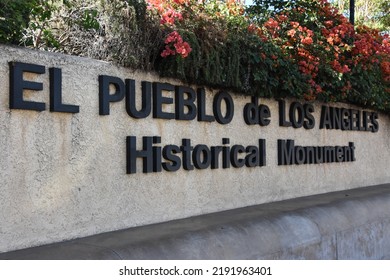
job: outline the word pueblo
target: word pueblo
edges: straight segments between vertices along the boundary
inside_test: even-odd
[[[99,75],[99,115],[110,115],[110,103],[121,101],[126,97],[126,108],[127,112],[131,117],[139,119],[148,117],[153,112],[153,118],[166,119],[189,120],[193,120],[197,118],[198,121],[212,122],[216,121],[221,124],[225,124],[230,123],[234,115],[234,105],[232,97],[226,91],[221,91],[214,96],[212,109],[213,115],[206,114],[205,92],[203,88],[199,88],[196,93],[193,88],[182,86],[175,86],[169,83],[149,82],[141,81],[142,95],[142,104],[139,110],[136,106],[136,92],[135,81],[131,79],[123,80],[117,77],[104,75]],[[114,88],[114,92],[110,92],[110,88]],[[171,110],[168,110],[171,105]]]

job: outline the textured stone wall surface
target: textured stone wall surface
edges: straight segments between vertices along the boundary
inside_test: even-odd
[[[0,50],[0,234],[0,252],[8,251],[66,240],[110,231],[172,220],[270,202],[311,195],[344,190],[390,182],[390,118],[379,113],[379,132],[371,132],[318,129],[322,104],[314,103],[315,129],[284,127],[279,126],[277,100],[260,99],[271,109],[271,122],[268,126],[248,125],[243,121],[243,107],[252,99],[229,92],[234,99],[234,119],[228,124],[223,125],[216,122],[206,122],[156,119],[151,116],[143,119],[134,119],[127,114],[124,100],[110,104],[110,115],[99,115],[99,75],[108,75],[136,81],[136,89],[139,94],[141,81],[164,82],[179,85],[178,81],[161,79],[156,74],[136,72],[115,66],[110,63],[1,45]],[[222,138],[230,138],[230,145],[258,145],[258,139],[266,139],[266,166],[222,169],[186,170],[182,168],[175,172],[142,173],[142,162],[137,160],[137,174],[126,174],[126,136],[136,136],[139,149],[142,136],[161,136],[161,146],[172,144],[180,146],[183,138],[191,139],[191,145],[203,144],[209,146],[222,145]],[[293,139],[298,146],[346,146],[350,142],[354,142],[356,161],[336,163],[278,166],[277,139]],[[10,109],[10,61],[44,65],[46,74],[25,73],[23,79],[44,84],[42,91],[24,90],[23,95],[24,100],[46,103],[46,111]],[[49,112],[50,90],[49,71],[51,67],[62,68],[62,102],[79,106],[79,113],[69,113]],[[206,89],[206,110],[210,115],[213,98],[217,90]],[[173,112],[174,105],[164,105],[164,111]],[[336,107],[353,108],[345,104],[329,104]]]
[[[377,260],[390,258],[390,184],[384,184],[281,201],[225,211],[161,223],[100,234],[68,241],[3,253],[0,253],[0,259],[24,260],[71,259],[123,259],[143,260],[148,259],[222,259],[226,260],[249,259],[281,259],[332,260],[336,259],[351,260]]]

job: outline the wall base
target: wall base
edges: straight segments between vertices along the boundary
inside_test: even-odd
[[[10,252],[0,254],[0,259],[390,259],[390,184],[380,185],[277,202],[248,207],[190,218],[102,234],[60,243]]]

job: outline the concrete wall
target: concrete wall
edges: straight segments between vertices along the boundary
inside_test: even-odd
[[[231,123],[224,125],[213,122],[184,121],[155,119],[150,116],[145,119],[134,119],[127,115],[124,101],[110,104],[110,115],[104,116],[99,115],[99,75],[107,75],[136,80],[138,87],[141,81],[161,81],[179,85],[178,81],[164,80],[153,74],[136,72],[99,61],[0,45],[0,179],[0,252],[8,251],[116,230],[275,201],[390,182],[388,163],[390,159],[390,118],[379,113],[379,131],[375,133],[367,132],[318,129],[321,104],[314,103],[316,125],[314,129],[280,127],[278,120],[278,103],[274,100],[259,100],[271,109],[271,124],[264,127],[246,125],[242,114],[245,105],[251,98],[234,95],[235,114]],[[180,145],[182,138],[190,138],[193,144],[220,145],[223,137],[230,137],[230,144],[256,145],[259,138],[266,139],[267,163],[264,167],[196,170],[189,171],[181,169],[176,172],[126,174],[126,136],[153,136],[161,136],[162,145],[172,144]],[[350,162],[309,165],[277,166],[277,139],[294,139],[297,145],[308,146],[344,146],[353,141],[356,147],[356,161]],[[24,91],[24,99],[46,103],[46,110],[41,112],[9,108],[10,72],[9,65],[12,61],[45,65],[47,74],[38,75],[26,73],[24,79],[43,83],[43,91]],[[49,112],[49,67],[62,68],[62,87],[63,103],[78,105],[81,111],[77,114]],[[209,113],[215,91],[206,89],[206,104]],[[345,104],[331,104],[338,107],[351,108]],[[163,110],[173,110],[171,105]],[[138,169],[142,167],[139,160]]]
[[[390,184],[381,185],[282,201],[237,209],[179,220],[102,234],[60,243],[0,254],[0,259],[200,259],[324,259],[328,260],[339,259],[390,259]]]

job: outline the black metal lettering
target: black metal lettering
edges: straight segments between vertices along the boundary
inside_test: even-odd
[[[10,70],[10,88],[9,105],[10,109],[19,109],[41,111],[45,111],[45,103],[31,101],[27,101],[23,100],[23,91],[26,90],[41,91],[43,88],[43,84],[39,82],[28,81],[23,79],[23,73],[25,72],[39,74],[45,74],[45,67],[41,65],[23,63],[19,62],[9,62]]]
[[[245,148],[241,145],[233,145],[231,149],[230,158],[231,163],[233,167],[239,168],[244,166],[245,164],[245,160],[241,158],[239,160],[238,156],[239,152],[240,154],[245,152]]]
[[[161,172],[162,170],[162,157],[161,159],[162,152],[162,148],[159,146],[153,146],[153,172]],[[160,144],[161,142],[161,137],[158,136],[154,136],[153,139],[153,144]]]
[[[305,148],[306,156],[305,164],[309,164],[316,163],[315,154],[315,148],[313,146],[309,146]]]
[[[180,86],[176,86],[175,93],[175,103],[176,119],[179,120],[193,120],[196,118],[197,110],[195,103],[196,97],[195,91],[192,88]],[[185,112],[184,108],[187,108],[187,112]],[[187,94],[187,98],[183,98],[186,96]]]
[[[194,166],[198,169],[205,169],[209,167],[211,163],[211,153],[209,148],[205,145],[196,145],[193,151],[192,157]]]
[[[313,115],[312,114],[314,111],[314,106],[311,104],[304,104],[304,108],[305,116],[307,120],[304,121],[304,125],[303,125],[305,129],[313,129],[315,126],[315,119]]]
[[[344,160],[344,148],[340,146],[336,146],[335,149],[336,159],[335,157],[336,161],[337,162],[343,162]]]
[[[293,102],[290,106],[289,114],[290,118],[291,123],[292,121],[292,126],[295,128],[299,128],[303,126],[304,118],[304,109],[301,103],[297,102]]]
[[[205,90],[203,88],[199,88],[197,91],[197,103],[198,117],[198,121],[213,122],[215,121],[215,117],[210,115],[208,115],[207,116],[206,111]]]
[[[351,154],[349,162],[350,161],[356,161],[355,154],[355,147],[353,142],[349,142],[349,146]]]
[[[221,91],[215,95],[213,102],[213,111],[217,122],[221,124],[226,124],[230,123],[233,118],[234,114],[234,104],[232,98],[227,92]],[[225,116],[223,116],[221,108],[222,101],[224,101],[226,105],[226,111]]]
[[[324,148],[323,146],[324,152],[324,161],[325,163],[330,162],[335,162],[335,158],[336,156],[335,151],[335,147],[329,146],[325,146]]]
[[[226,168],[230,168],[230,146],[223,146],[222,149],[222,164],[224,169]],[[230,139],[228,138],[223,138],[222,141],[223,145],[227,145],[230,144]]]
[[[100,75],[99,78],[99,115],[110,115],[110,102],[119,102],[124,98],[125,94],[125,87],[124,83],[121,79],[117,77],[104,75]],[[115,92],[112,94],[110,94],[110,85],[113,85],[115,88]]]
[[[260,165],[260,155],[258,147],[254,146],[247,146],[245,150],[247,154],[245,158],[245,165],[248,167],[255,167]]]
[[[211,169],[218,169],[219,167],[219,155],[221,154],[222,150],[222,146],[214,146],[212,147],[211,148]]]
[[[134,118],[138,119],[145,118],[149,116],[151,112],[151,104],[152,86],[150,82],[142,81],[141,85],[142,89],[142,103],[140,111],[136,107],[136,98],[135,81],[131,79],[125,79],[126,89],[126,110],[129,115]]]
[[[259,122],[260,126],[268,126],[270,123],[271,112],[269,107],[265,105],[260,105],[259,108]]]
[[[251,99],[251,102],[246,104],[243,111],[244,119],[245,123],[249,125],[254,125],[259,123],[258,101],[258,98],[253,96]]]
[[[79,113],[79,106],[67,104],[63,104],[62,101],[62,72],[60,68],[51,68],[49,69],[50,81],[50,111],[53,112],[77,113]]]
[[[370,131],[369,124],[368,126],[369,119],[371,115],[369,112],[365,111],[363,111],[363,127],[365,131]]]
[[[264,139],[259,139],[259,157],[260,159],[259,166],[266,166],[266,140]]]
[[[371,124],[372,124],[371,128],[371,132],[378,132],[379,128],[379,124],[377,120],[379,117],[377,112],[372,112],[371,117],[370,115]]]
[[[361,130],[360,129],[360,112],[359,110],[355,110],[351,109],[350,111],[351,115],[351,129],[355,131]]]
[[[289,140],[291,139],[285,140],[280,140],[279,138],[278,143],[278,165],[290,165],[295,164],[294,149],[294,140]]]
[[[332,128],[335,129],[340,129],[342,128],[343,118],[341,109],[336,107],[331,107],[330,110],[331,119],[332,123]]]
[[[286,102],[284,100],[280,100],[278,101],[279,107],[279,126],[288,127],[292,126],[292,124],[291,122],[286,120]]]
[[[330,113],[329,107],[327,106],[322,106],[321,111],[320,127],[318,128],[322,129],[326,128],[327,129],[331,129],[333,128],[332,125]]]
[[[153,118],[168,119],[174,119],[175,117],[175,113],[168,112],[164,112],[163,109],[163,104],[173,104],[173,98],[163,96],[162,92],[165,91],[173,92],[174,90],[174,86],[168,83],[160,83],[156,82],[154,83],[153,84]]]
[[[319,164],[320,163],[324,163],[324,159],[325,159],[324,155],[324,151],[323,147],[315,147],[316,152],[315,159],[315,163]]]
[[[170,161],[162,163],[162,168],[163,166],[164,170],[172,172],[175,171],[179,170],[181,166],[181,161],[180,157],[175,154],[180,153],[180,147],[176,145],[168,145],[163,148],[162,154],[164,159]]]
[[[344,130],[351,130],[351,118],[350,120],[351,114],[350,109],[341,108],[341,114],[343,119],[341,129]]]
[[[136,173],[136,162],[137,158],[141,158],[143,161],[143,173],[148,173],[153,172],[153,143],[154,137],[143,137],[143,150],[137,150],[136,145],[136,136],[128,136],[126,140],[126,145],[127,153],[126,151],[127,161],[127,174],[132,174]]]
[[[294,151],[295,164],[299,164],[297,165],[304,164],[306,161],[306,153],[304,147],[300,146],[295,146]]]
[[[186,170],[193,170],[194,168],[193,164],[191,162],[191,153],[193,149],[193,148],[191,145],[191,140],[189,139],[182,139],[182,146],[180,147],[182,152],[183,158],[183,168]]]

